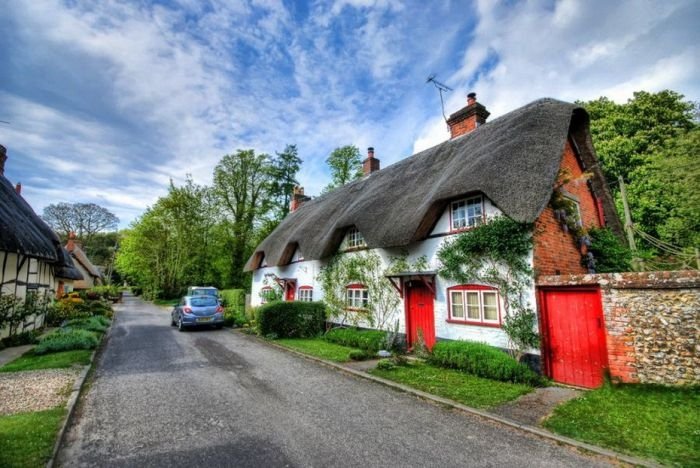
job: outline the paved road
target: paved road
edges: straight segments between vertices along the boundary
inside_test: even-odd
[[[119,310],[106,347],[98,363],[96,377],[69,432],[57,462],[62,466],[201,466],[380,467],[439,466],[602,466],[605,460],[583,456],[570,449],[473,416],[440,407],[356,377],[349,376],[270,347],[250,337],[225,330],[196,331],[181,333],[169,326],[168,312],[128,296]]]

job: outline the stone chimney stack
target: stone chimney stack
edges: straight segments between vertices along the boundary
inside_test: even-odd
[[[447,123],[450,129],[451,137],[452,138],[468,133],[474,130],[479,126],[485,123],[490,114],[483,105],[477,102],[476,97],[476,93],[472,92],[467,95],[467,106],[454,113],[448,118]]]
[[[368,176],[372,173],[380,170],[380,160],[374,157],[374,148],[369,146],[367,154],[367,158],[363,162],[363,170],[364,176]]]
[[[292,197],[290,203],[290,213],[296,211],[302,204],[311,198],[305,195],[304,194],[304,188],[300,186],[294,186]]]
[[[4,171],[5,163],[7,159],[7,154],[6,149],[4,146],[0,145],[0,176],[4,176]]]

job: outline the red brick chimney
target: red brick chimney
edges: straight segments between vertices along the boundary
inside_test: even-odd
[[[6,149],[4,146],[0,145],[0,176],[4,176],[4,171],[5,163],[7,159]]]
[[[380,170],[380,160],[374,157],[374,148],[369,146],[367,154],[367,158],[363,162],[363,171],[365,177],[372,173]]]
[[[483,105],[477,102],[476,97],[476,93],[472,92],[467,95],[467,106],[449,116],[447,123],[450,127],[451,139],[470,132],[474,130],[479,126],[485,123],[490,114]]]
[[[311,199],[309,196],[304,195],[304,188],[300,186],[294,186],[292,197],[290,203],[290,213],[295,211],[305,202]]]
[[[68,239],[67,243],[65,247],[68,252],[73,252],[73,251],[75,247],[75,233],[71,231],[70,233],[69,231]]]

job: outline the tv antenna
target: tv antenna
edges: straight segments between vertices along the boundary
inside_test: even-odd
[[[0,120],[0,123],[7,124],[8,124],[9,126],[10,122],[2,120]]]
[[[446,115],[445,114],[444,107],[443,92],[453,91],[451,90],[453,89],[435,79],[436,75],[433,73],[427,78],[426,83],[432,83],[438,89],[440,97],[441,103],[441,107],[444,120],[447,121]]]

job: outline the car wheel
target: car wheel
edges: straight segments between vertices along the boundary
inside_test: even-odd
[[[185,327],[183,323],[181,318],[179,318],[177,324],[178,330],[181,332],[185,331]]]
[[[176,326],[177,324],[175,320],[174,320],[172,316],[171,317],[171,326]]]

